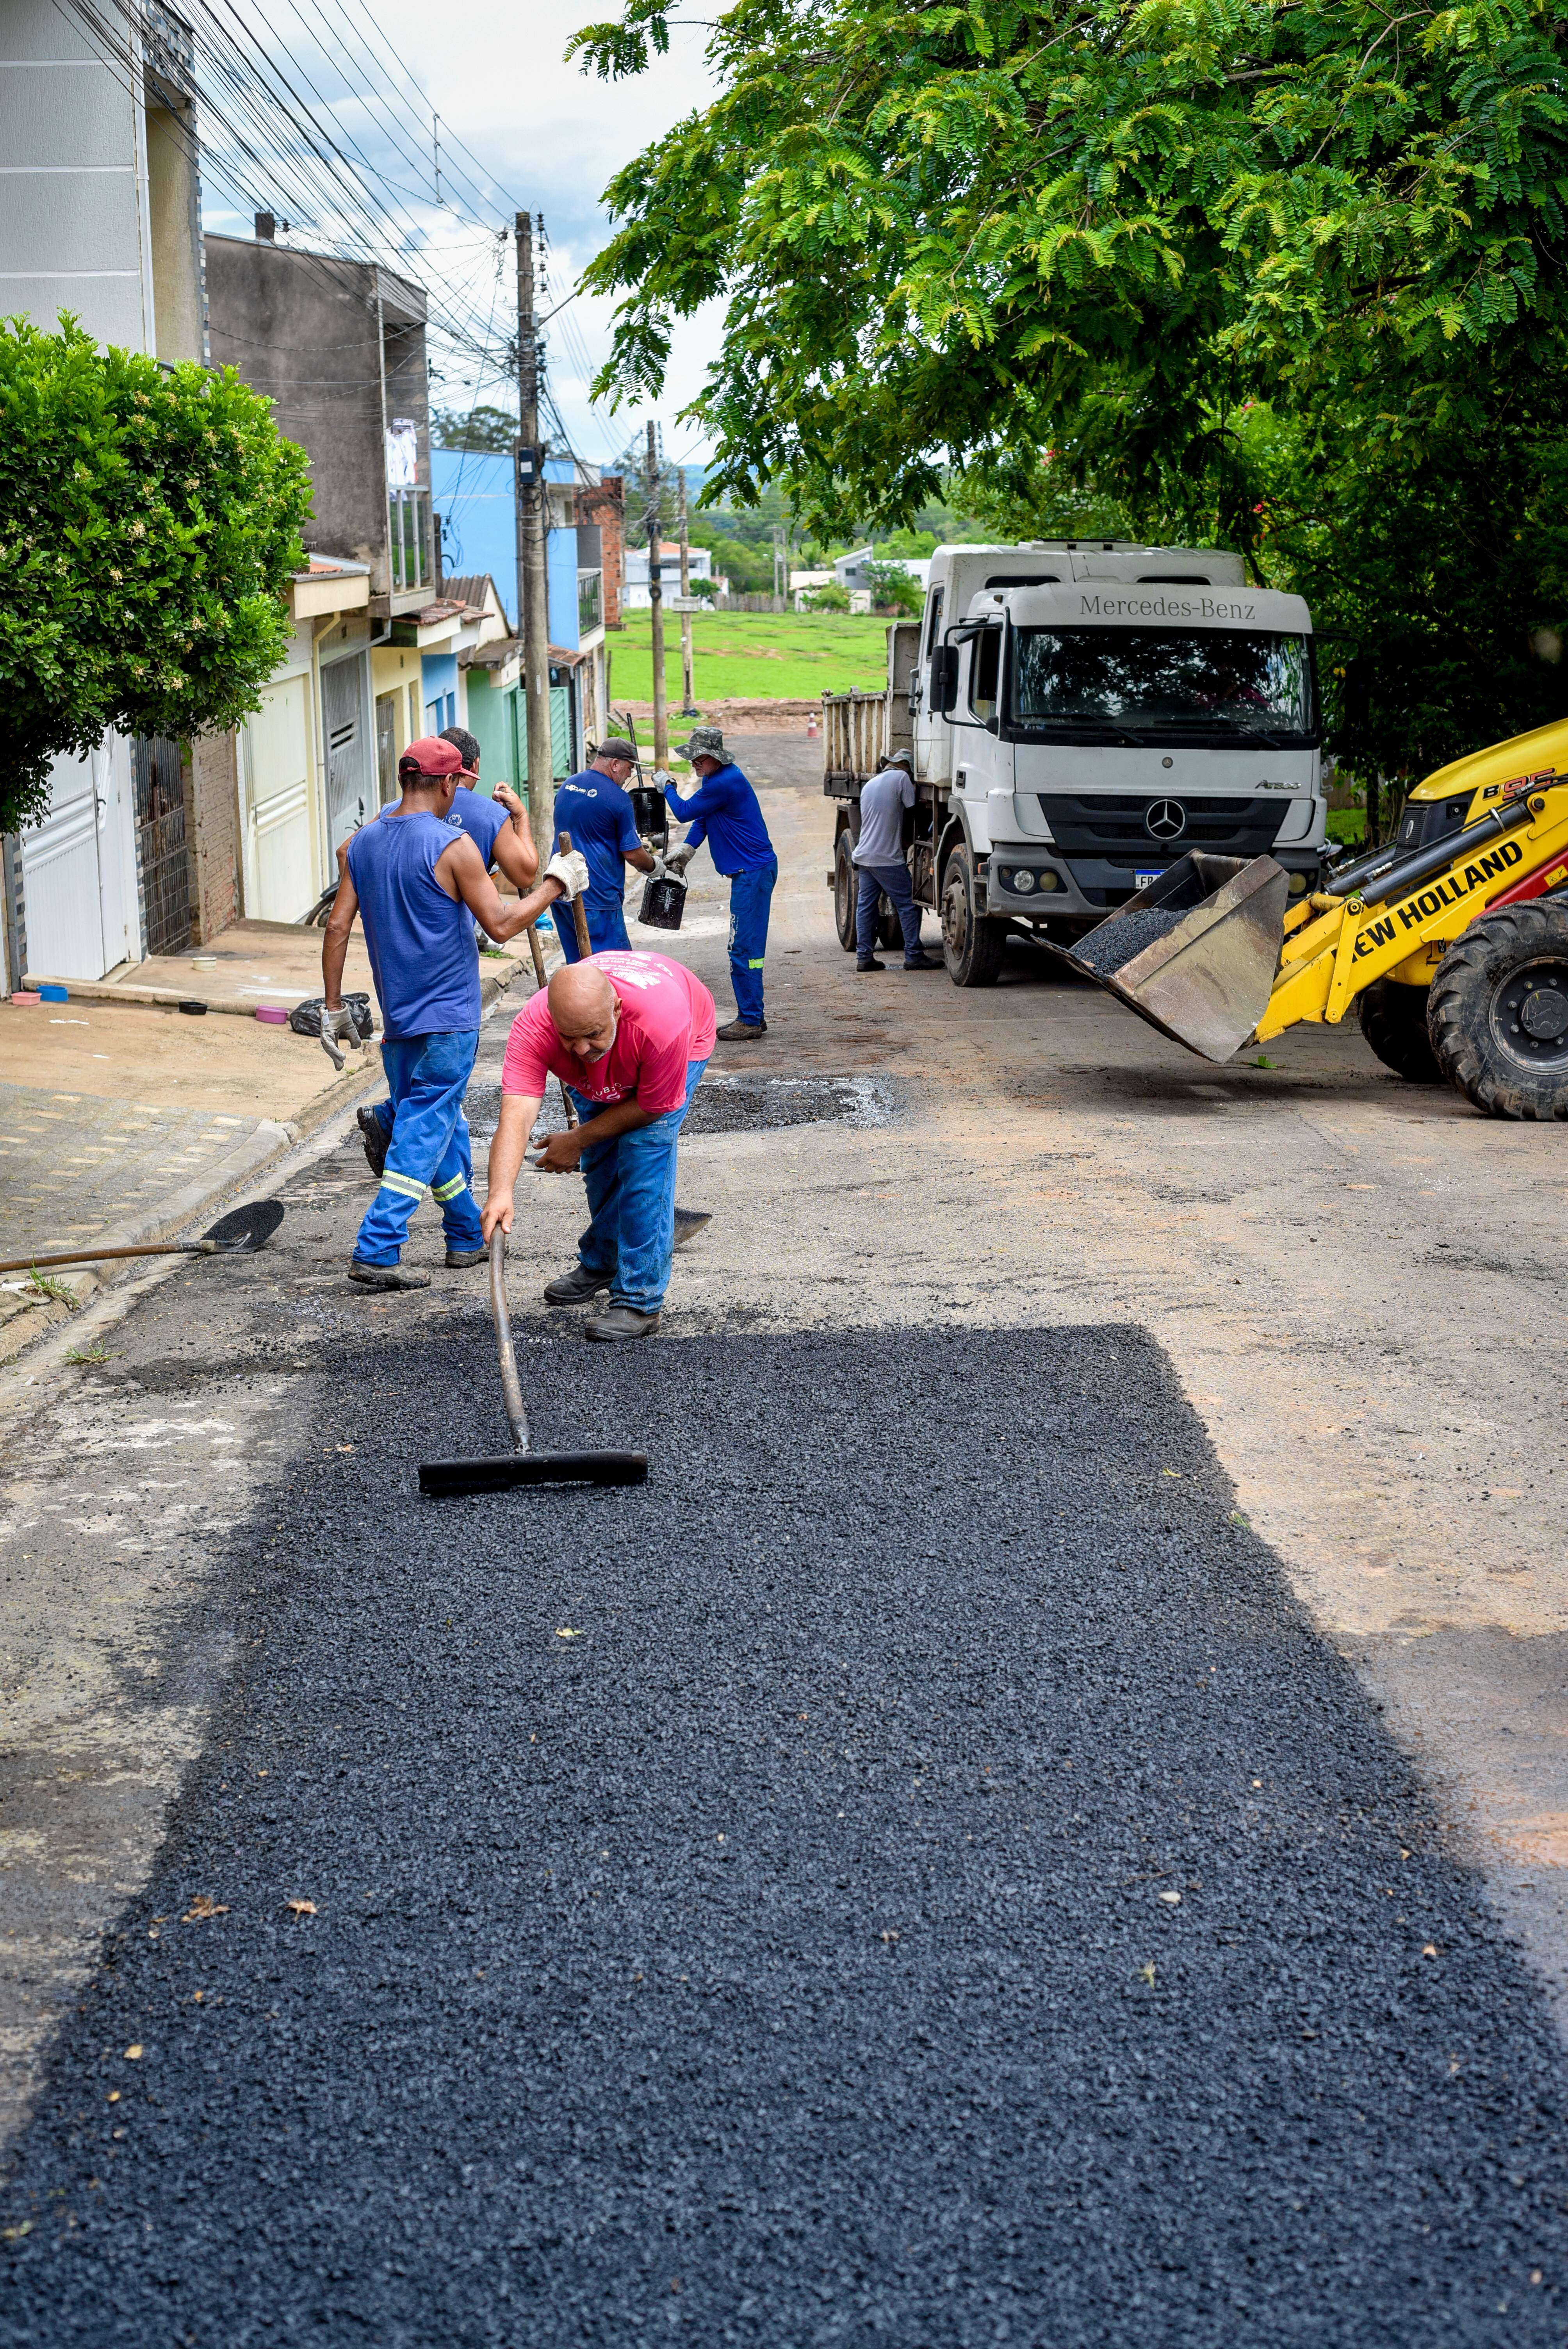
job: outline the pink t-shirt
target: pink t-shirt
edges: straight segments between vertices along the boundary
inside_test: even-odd
[[[710,992],[685,966],[657,953],[611,949],[586,958],[608,978],[622,1005],[617,1032],[609,1052],[597,1061],[582,1061],[566,1050],[551,1021],[545,991],[534,995],[512,1023],[503,1065],[501,1092],[529,1098],[542,1098],[547,1071],[561,1077],[586,1098],[610,1105],[634,1094],[640,1107],[657,1116],[680,1107],[686,1098],[688,1062],[708,1059],[717,1041],[716,1006]]]

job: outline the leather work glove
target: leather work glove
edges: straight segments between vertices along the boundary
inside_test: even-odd
[[[677,877],[684,875],[686,869],[696,853],[696,846],[687,843],[672,852],[665,861],[668,872]]]
[[[546,865],[542,878],[556,880],[567,895],[577,896],[585,894],[589,885],[590,874],[584,857],[579,852],[573,851],[569,854],[556,853]]]
[[[346,1064],[344,1055],[337,1048],[338,1042],[346,1040],[357,1049],[365,1040],[358,1030],[353,1010],[346,1005],[333,1010],[324,1006],[321,1014],[320,1040],[323,1048],[332,1061],[335,1071],[341,1072]]]

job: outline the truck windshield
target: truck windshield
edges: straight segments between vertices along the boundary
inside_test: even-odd
[[[1011,723],[1023,731],[1078,740],[1135,731],[1140,739],[1269,740],[1276,745],[1310,742],[1315,736],[1314,682],[1308,639],[1299,635],[1215,629],[1191,633],[1171,628],[1024,628],[1016,632],[1009,700]]]

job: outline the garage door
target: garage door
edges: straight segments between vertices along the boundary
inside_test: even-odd
[[[251,717],[245,728],[246,848],[245,910],[250,918],[294,922],[309,912],[319,895],[311,818],[312,768],[309,719],[309,678],[302,675],[272,684],[262,690],[262,709]]]

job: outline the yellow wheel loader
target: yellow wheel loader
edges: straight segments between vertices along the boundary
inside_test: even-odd
[[[1329,874],[1326,886],[1288,905],[1288,874],[1267,854],[1247,861],[1190,853],[1060,955],[1165,1033],[1211,1061],[1223,1061],[1248,1042],[1262,1045],[1300,1021],[1338,1023],[1352,1008],[1377,1057],[1408,1081],[1454,1082],[1483,1113],[1518,1119],[1568,1118],[1568,723],[1558,723],[1475,753],[1436,771],[1409,794],[1396,840]]]

